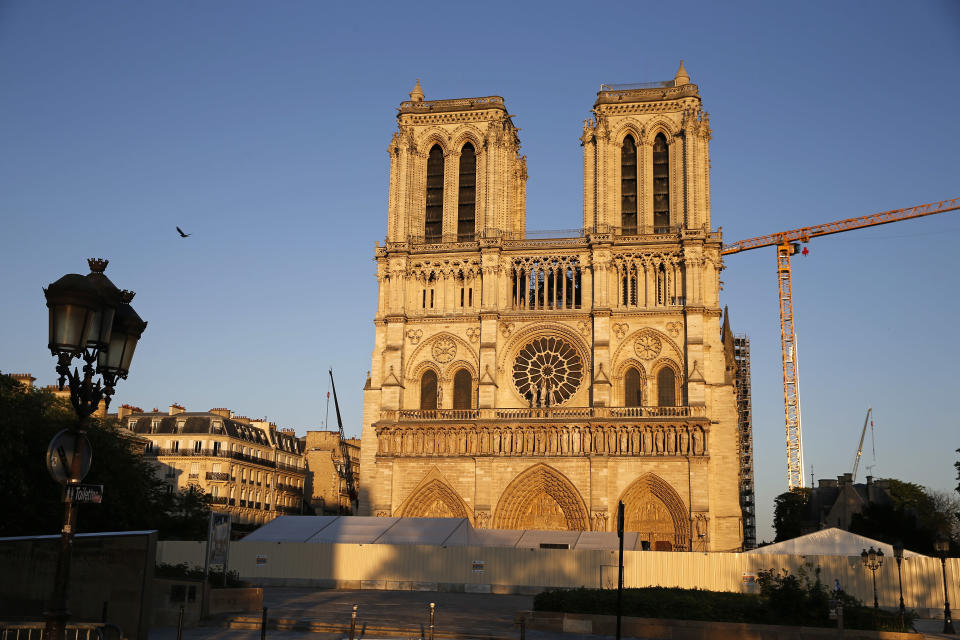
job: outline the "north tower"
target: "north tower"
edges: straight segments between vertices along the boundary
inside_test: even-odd
[[[710,126],[697,89],[682,66],[672,81],[650,85],[602,86],[580,140],[584,150],[583,230],[575,237],[529,239],[525,226],[526,164],[511,117],[500,97],[426,101],[419,82],[398,111],[398,129],[391,141],[387,243],[376,251],[379,294],[371,372],[364,391],[360,511],[362,515],[467,517],[477,527],[614,531],[617,501],[625,501],[627,527],[653,549],[734,550],[743,544],[739,500],[735,363],[722,342],[719,298],[720,234],[710,228],[709,173]]]

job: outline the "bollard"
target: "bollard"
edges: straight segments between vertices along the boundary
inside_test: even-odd
[[[179,616],[177,630],[177,640],[182,640],[182,634],[184,614],[184,606],[180,604],[179,611]]]
[[[429,627],[429,640],[434,640],[434,634],[435,612],[435,603],[431,602],[430,604]]]
[[[261,628],[261,635],[260,633],[261,640],[265,640],[266,636],[267,619],[268,609],[267,607],[263,607],[262,613]]]
[[[352,610],[350,628],[349,636],[349,640],[355,640],[355,636],[357,619],[357,613],[358,605],[354,603]]]

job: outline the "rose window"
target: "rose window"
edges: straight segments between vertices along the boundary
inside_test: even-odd
[[[655,335],[649,334],[644,334],[637,338],[634,343],[634,348],[637,355],[645,360],[650,360],[656,357],[660,352],[662,347],[661,342]]]
[[[541,337],[534,340],[521,349],[516,357],[513,368],[513,378],[517,391],[534,406],[553,406],[561,404],[570,398],[579,388],[583,379],[583,361],[572,345],[561,339],[553,337]]]

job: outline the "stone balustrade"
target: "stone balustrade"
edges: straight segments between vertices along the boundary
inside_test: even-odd
[[[639,419],[688,418],[706,418],[706,409],[702,406],[646,406],[642,407],[563,407],[529,408],[448,409],[381,410],[381,422],[434,421],[535,420],[542,420],[631,418]]]

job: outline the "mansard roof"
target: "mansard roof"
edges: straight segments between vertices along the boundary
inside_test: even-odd
[[[227,435],[233,438],[259,444],[268,445],[272,444],[268,434],[264,429],[211,413],[203,412],[185,412],[170,416],[161,416],[157,414],[142,414],[130,417],[137,419],[133,431],[140,434],[198,434]],[[153,430],[152,423],[159,418],[160,422],[157,429]],[[287,451],[298,452],[297,448],[278,447]],[[183,429],[178,429],[176,425],[183,420]],[[288,434],[277,434],[289,438]]]

